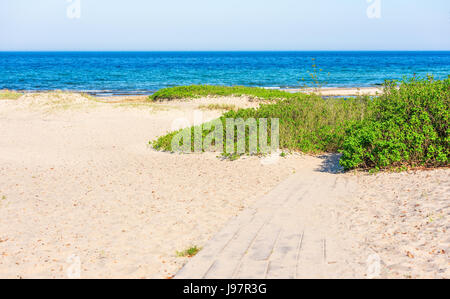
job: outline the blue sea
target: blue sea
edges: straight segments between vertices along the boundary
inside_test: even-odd
[[[450,73],[450,51],[444,52],[0,52],[0,89],[7,89],[33,91],[44,90],[60,90],[81,91],[99,95],[122,94],[150,94],[161,88],[183,85],[200,84],[253,86],[271,88],[297,88],[308,82],[309,72],[313,72],[312,65],[316,64],[321,71],[319,77],[326,87],[362,87],[379,85],[387,79],[401,79],[405,77],[433,75],[438,79],[446,78]]]

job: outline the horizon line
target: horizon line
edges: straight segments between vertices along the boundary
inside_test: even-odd
[[[63,52],[450,52],[450,48],[449,50],[395,50],[322,50],[317,50],[0,50],[0,52]]]

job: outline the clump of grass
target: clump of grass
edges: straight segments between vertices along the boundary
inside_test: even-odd
[[[165,106],[157,105],[157,104],[146,101],[147,102],[126,102],[112,103],[113,107],[120,108],[128,108],[145,109],[149,109],[152,111],[165,111],[170,110],[170,106]]]
[[[85,92],[79,94],[89,100],[94,101],[99,101],[97,100],[99,99],[94,96],[87,93],[83,93]]]
[[[197,85],[190,86],[181,86],[162,89],[149,97],[149,99],[153,101],[162,100],[187,99],[191,99],[210,96],[214,97],[227,96],[237,96],[235,97],[245,96],[253,99],[270,100],[278,100],[293,97],[294,95],[285,91],[252,87],[236,86],[229,87],[225,86]]]
[[[37,109],[41,109],[47,113],[51,113],[59,111],[82,109],[89,107],[95,107],[99,101],[94,98],[94,97],[79,93],[74,93],[67,91],[55,90],[57,91],[50,91],[37,93],[33,93],[27,94],[28,102],[30,108]]]
[[[196,246],[194,246],[180,252],[178,251],[177,250],[176,255],[179,257],[188,257],[190,258],[196,255],[196,254],[202,249]]]
[[[23,93],[15,92],[17,91],[5,90],[0,90],[0,99],[5,100],[15,100],[19,98],[23,95]]]
[[[227,110],[225,111],[237,110],[237,109],[236,105],[232,104],[209,104],[207,105],[200,105],[199,107],[200,109],[209,110]]]
[[[303,77],[301,81],[303,82],[302,86],[305,90],[311,88],[314,92],[319,93],[320,93],[321,88],[322,88],[329,83],[328,82],[323,80],[322,75],[323,70],[317,67],[316,58],[312,58],[312,71],[308,71],[308,74],[310,78],[307,82]],[[330,75],[328,72],[327,74],[328,78]]]

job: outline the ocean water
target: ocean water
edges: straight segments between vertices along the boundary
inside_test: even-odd
[[[379,85],[387,79],[401,79],[405,77],[433,75],[437,78],[446,78],[450,73],[450,51],[444,52],[0,52],[0,89],[27,90],[31,91],[42,90],[61,90],[82,91],[94,94],[106,95],[111,94],[148,94],[165,87],[194,84],[239,85],[273,88],[296,88],[304,84],[302,77],[308,82],[309,74],[312,70],[313,58],[319,69],[321,81],[328,87],[362,87]]]

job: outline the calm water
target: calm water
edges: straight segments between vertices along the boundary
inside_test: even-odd
[[[386,79],[400,79],[405,76],[433,74],[437,78],[446,78],[450,73],[450,52],[27,52],[0,52],[0,89],[31,90],[73,90],[104,94],[112,93],[116,94],[127,93],[135,94],[153,92],[161,88],[179,85],[202,84],[229,85],[241,85],[280,88],[291,88],[300,86],[302,78],[308,78],[308,71],[312,70],[312,61],[314,57],[319,68],[323,69],[322,80],[328,82],[328,87],[346,87],[373,86],[381,83]]]

